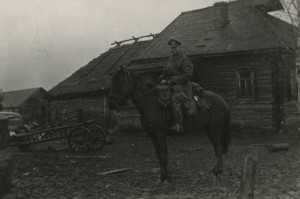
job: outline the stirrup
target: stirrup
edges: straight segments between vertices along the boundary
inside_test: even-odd
[[[172,130],[178,132],[183,132],[183,128],[177,123],[176,124],[170,127],[169,130]]]

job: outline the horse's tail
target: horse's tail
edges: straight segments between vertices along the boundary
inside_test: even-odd
[[[222,131],[221,139],[222,147],[222,153],[225,154],[228,152],[229,146],[231,142],[231,135],[230,122],[231,124],[230,117],[230,112],[228,112],[227,117],[224,124]]]

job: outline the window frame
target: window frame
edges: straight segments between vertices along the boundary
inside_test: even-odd
[[[255,100],[256,96],[256,74],[254,69],[250,69],[245,68],[241,69],[240,68],[237,72],[236,70],[236,95],[238,99],[250,99]],[[247,83],[250,79],[250,89],[251,93],[249,94],[245,94],[247,89],[246,87],[249,86]],[[249,77],[241,77],[242,75],[240,74],[247,74],[248,72]],[[246,86],[243,89],[241,81],[244,81]],[[241,90],[244,89],[244,91]]]
[[[293,75],[292,73],[290,76],[290,90],[291,94],[290,92],[292,98],[295,97],[297,97],[298,93],[298,86],[296,74]]]

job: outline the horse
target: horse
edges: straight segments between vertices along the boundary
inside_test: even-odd
[[[144,83],[141,77],[125,67],[122,67],[112,75],[111,87],[108,97],[108,107],[113,110],[118,110],[127,103],[127,99],[131,98],[141,118],[141,123],[145,131],[151,139],[156,152],[160,168],[160,182],[165,183],[163,182],[172,183],[172,178],[168,161],[167,137],[169,125],[164,116],[165,112],[161,107],[158,102],[155,90],[154,88],[150,88],[146,83]],[[221,96],[211,91],[204,91],[204,97],[210,105],[210,108],[198,112],[197,116],[193,117],[184,117],[184,131],[187,130],[196,132],[202,129],[206,130],[208,137],[214,148],[216,160],[216,162],[213,167],[212,171],[218,179],[222,173],[223,167],[222,160],[222,156],[227,153],[231,141],[230,128],[230,116],[228,104],[226,102]]]

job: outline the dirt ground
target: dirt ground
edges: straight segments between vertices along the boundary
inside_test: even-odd
[[[255,136],[248,131],[247,136],[236,133],[232,136],[232,144],[228,153],[224,158],[224,174],[219,181],[211,172],[214,161],[214,149],[205,135],[188,135],[181,137],[168,137],[170,162],[173,176],[173,187],[163,187],[158,184],[159,170],[153,147],[148,137],[140,135],[122,136],[116,137],[112,145],[107,145],[100,151],[94,151],[83,154],[74,154],[67,150],[58,152],[45,149],[41,146],[38,151],[26,152],[15,151],[13,158],[12,189],[10,193],[4,197],[5,199],[32,198],[53,198],[57,199],[70,198],[74,199],[89,198],[143,198],[147,199],[154,198],[186,199],[191,198],[237,198],[239,194],[240,181],[244,159],[247,153],[256,153],[258,157],[255,191],[255,198],[277,198],[281,199],[292,198],[300,198],[300,156],[299,135],[295,132],[277,136]],[[265,147],[258,144],[273,143],[284,143],[290,143],[290,150],[271,153]],[[128,167],[129,171],[106,175],[98,175],[99,173]]]

